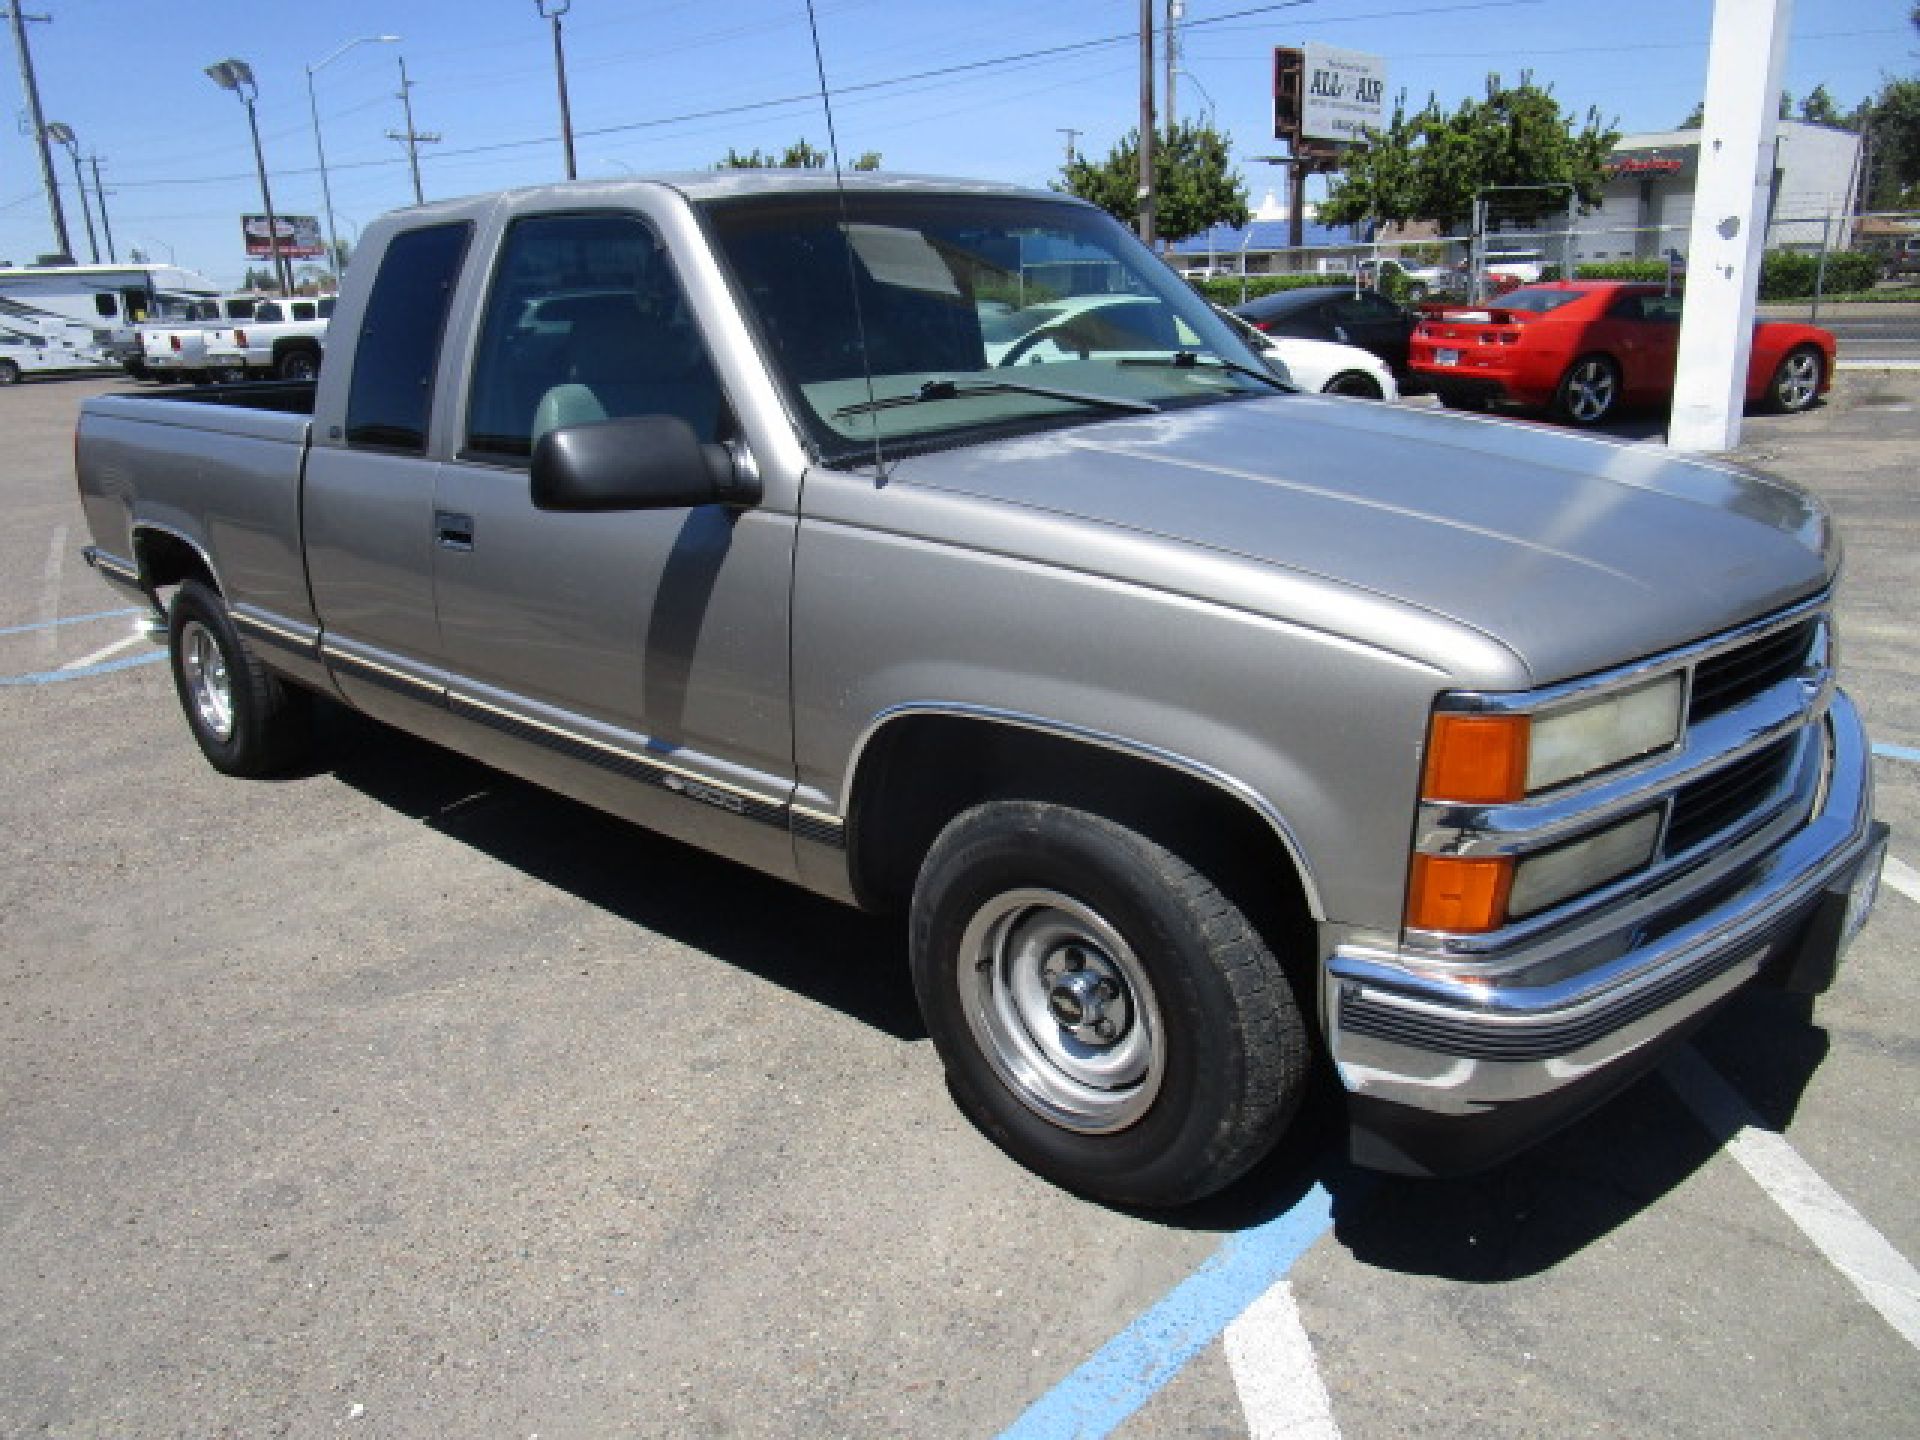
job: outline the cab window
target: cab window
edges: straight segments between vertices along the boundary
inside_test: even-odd
[[[468,222],[422,227],[396,235],[386,248],[356,338],[346,417],[346,437],[348,445],[409,453],[425,452],[433,386],[450,301],[471,232]]]
[[[703,442],[719,438],[725,425],[723,392],[664,250],[654,233],[633,215],[579,214],[533,217],[516,222],[504,237],[476,345],[463,454],[496,459],[524,461],[541,435],[558,427],[631,416],[668,415],[685,420]]]

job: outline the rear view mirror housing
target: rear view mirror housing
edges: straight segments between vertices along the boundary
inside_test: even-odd
[[[741,466],[727,446],[701,442],[689,424],[676,416],[625,417],[558,428],[541,436],[534,446],[531,463],[531,496],[537,508],[554,511],[585,512],[688,508],[712,504],[751,506],[761,499],[759,481]]]

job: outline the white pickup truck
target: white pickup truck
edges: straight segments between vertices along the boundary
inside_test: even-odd
[[[312,380],[318,376],[324,342],[335,301],[331,295],[314,299],[264,300],[243,325],[214,326],[206,334],[206,365],[212,380],[231,383],[260,375],[286,380]]]
[[[209,331],[216,326],[251,319],[262,298],[253,294],[234,294],[190,302],[184,314],[137,326],[138,355],[129,357],[127,369],[138,378],[198,381],[207,377],[206,343]]]

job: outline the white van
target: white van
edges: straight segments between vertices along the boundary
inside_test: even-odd
[[[220,295],[221,287],[199,273],[172,265],[133,264],[12,267],[0,267],[0,319],[56,322],[65,327],[79,327],[108,364],[119,365],[139,354],[135,326],[144,321],[183,312],[191,301]]]

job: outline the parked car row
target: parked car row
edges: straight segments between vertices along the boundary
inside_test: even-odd
[[[317,377],[328,323],[333,311],[334,297],[277,299],[237,293],[193,302],[184,317],[139,326],[139,356],[129,360],[127,369],[138,378],[227,383],[253,378],[310,379]]]

